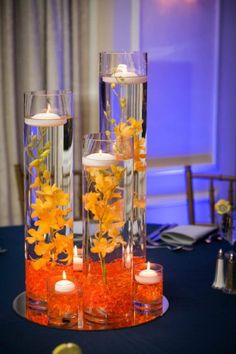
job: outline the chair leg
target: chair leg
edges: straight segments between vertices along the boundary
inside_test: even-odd
[[[185,166],[185,174],[186,188],[187,200],[188,216],[188,220],[190,224],[195,224],[194,209],[193,191],[192,182],[192,175],[191,166]]]

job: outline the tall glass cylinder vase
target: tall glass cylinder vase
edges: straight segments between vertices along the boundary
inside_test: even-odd
[[[133,266],[132,249],[133,244],[132,233],[133,189],[133,143],[132,138],[117,138],[108,137],[104,134],[90,134],[85,137],[83,149],[83,209],[84,213],[83,218],[84,286],[83,290],[84,310],[84,320],[89,323],[95,324],[104,328],[111,328],[130,322],[132,317],[132,270]]]
[[[145,218],[146,206],[146,128],[147,124],[146,119],[147,93],[147,53],[135,52],[128,52],[112,53],[104,52],[100,54],[100,81],[99,90],[100,112],[100,130],[103,132],[114,132],[116,136],[127,137],[132,136],[134,140],[134,213],[133,232],[134,238],[133,253],[135,262],[143,261],[146,257],[146,222]]]
[[[38,91],[25,93],[24,149],[25,202],[25,278],[27,310],[47,312],[47,280],[50,273],[59,274],[66,269],[67,275],[72,269],[73,247],[73,190],[72,166],[73,160],[72,115],[72,93],[65,91]]]

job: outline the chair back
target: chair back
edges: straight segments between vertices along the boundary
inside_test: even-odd
[[[192,166],[185,166],[185,172],[186,190],[187,202],[188,218],[189,224],[196,224],[195,215],[194,191],[193,184],[193,179],[203,179],[209,181],[209,190],[208,188],[209,198],[210,216],[211,224],[215,224],[215,182],[217,181],[228,182],[228,200],[233,208],[234,202],[234,184],[236,181],[236,176],[228,176],[213,174],[209,174],[193,173],[191,167]]]

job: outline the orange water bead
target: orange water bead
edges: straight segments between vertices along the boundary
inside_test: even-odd
[[[72,265],[64,265],[52,263],[49,263],[47,267],[36,270],[32,265],[32,261],[26,259],[25,266],[25,277],[26,291],[27,297],[40,301],[47,301],[47,280],[51,274],[58,275],[62,274],[62,271],[65,270],[68,275],[73,274],[73,270]]]
[[[143,303],[150,303],[157,300],[162,298],[163,292],[163,287],[162,282],[159,282],[155,284],[147,284],[149,285],[142,284],[138,284],[136,281],[134,290],[135,294],[135,299]]]
[[[128,317],[132,310],[132,279],[130,270],[124,268],[120,259],[106,265],[107,273],[107,281],[105,285],[101,272],[101,264],[98,262],[94,262],[91,266],[91,270],[87,275],[87,277],[84,283],[84,294],[83,298],[84,302],[84,312],[87,313],[94,314],[94,316],[107,317],[114,320],[121,321]]]
[[[48,318],[47,314],[38,312],[36,311],[31,310],[27,308],[26,309],[26,318],[31,321],[39,324],[47,326],[48,324]]]

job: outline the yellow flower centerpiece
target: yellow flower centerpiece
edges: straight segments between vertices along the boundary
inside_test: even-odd
[[[50,273],[61,273],[65,267],[68,271],[72,270],[73,248],[72,180],[72,160],[73,156],[72,133],[72,126],[69,107],[65,106],[65,102],[70,102],[70,94],[58,91],[52,92],[39,91],[27,93],[25,97],[25,123],[24,127],[25,161],[25,241],[25,275],[27,311],[47,312],[47,281]],[[52,112],[55,109],[57,113]]]
[[[83,160],[83,203],[84,215],[83,220],[84,226],[83,237],[84,259],[84,314],[86,321],[98,322],[102,325],[112,323],[127,321],[132,311],[132,247],[133,243],[132,234],[133,180],[133,139],[123,139],[123,144],[118,140],[113,140],[102,134],[92,134],[85,137]]]
[[[133,247],[134,261],[139,262],[146,258],[146,224],[145,220],[146,204],[146,124],[147,76],[147,53],[135,52],[122,52],[114,53],[105,52],[100,54],[100,129],[108,135],[113,133],[118,137],[132,137],[134,150],[134,201],[133,224],[134,242]]]

